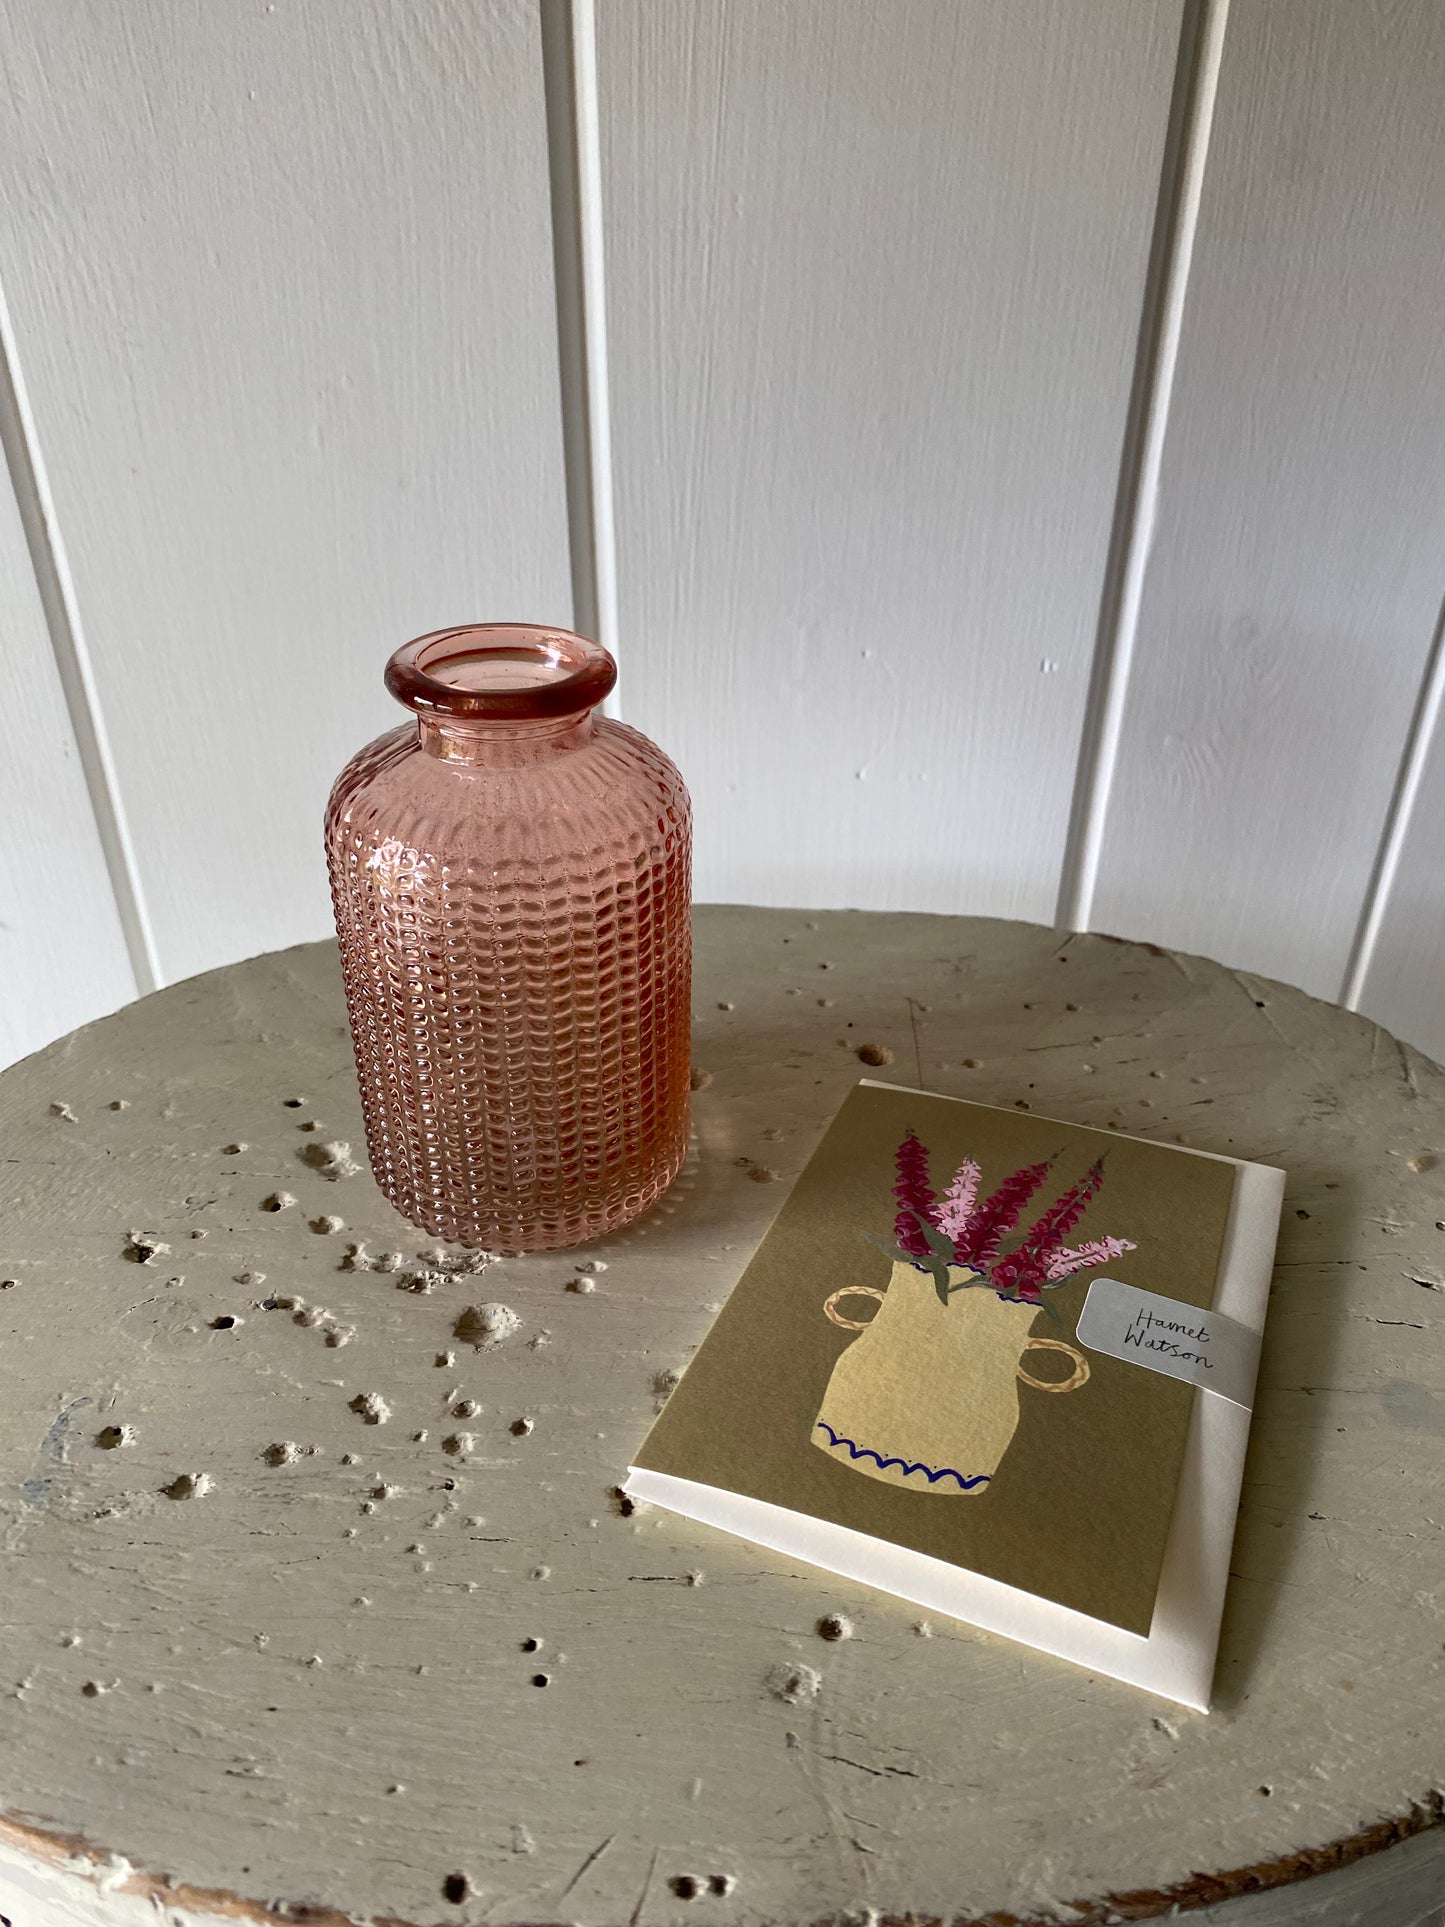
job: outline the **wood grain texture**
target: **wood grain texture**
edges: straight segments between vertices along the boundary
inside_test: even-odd
[[[864,0],[607,1],[598,14],[619,600],[628,714],[678,756],[698,802],[700,896],[1051,914],[1056,892],[1119,461],[1179,24],[1177,4],[1056,7],[1027,0],[873,5]]]
[[[318,825],[329,780],[350,752],[397,718],[379,682],[386,654],[403,638],[447,622],[490,616],[566,621],[570,604],[539,32],[529,0],[320,0],[320,4],[103,5],[102,0],[3,0],[6,100],[0,154],[10,185],[0,223],[0,263],[163,969],[169,978],[329,927]]]
[[[1154,937],[1337,994],[1374,861],[1440,603],[1445,535],[1445,356],[1445,263],[1435,242],[1445,161],[1445,8],[1335,0],[1232,0],[1132,677],[1093,918],[1095,927]]]
[[[360,1144],[335,953],[322,945],[258,959],[140,1002],[0,1077],[0,1128],[18,1160],[3,1241],[0,1563],[8,1635],[0,1672],[0,1869],[19,1864],[42,1896],[44,1853],[114,1855],[76,1923],[129,1927],[168,1876],[172,1917],[404,1922],[856,1923],[869,1914],[987,1926],[1155,1919],[1303,1876],[1438,1819],[1441,1781],[1438,1463],[1445,1408],[1439,1326],[1445,1073],[1363,1019],[1191,957],[985,920],[704,909],[698,920],[696,1156],[660,1211],[588,1253],[507,1260],[400,1290],[434,1248],[391,1213],[364,1173],[328,1181],[300,1155],[319,1131]],[[887,1045],[932,1088],[1282,1164],[1290,1175],[1212,1716],[1193,1715],[1019,1647],[915,1609],[652,1508],[621,1512],[613,1491],[633,1450],[860,1066],[858,1040]],[[462,1309],[503,1302],[522,1324],[486,1352],[454,1338]],[[767,1684],[775,1667],[815,1668],[817,1698],[789,1706]],[[677,1884],[717,1876],[736,1884],[689,1901]],[[837,1611],[855,1635],[827,1642],[817,1621]],[[471,1883],[465,1904],[443,1901],[451,1873]],[[389,1409],[378,1425],[355,1407],[371,1393]],[[382,1268],[340,1262],[355,1240]]]
[[[0,466],[0,681],[0,978],[0,1064],[10,1063],[84,1021],[133,998],[136,988],[14,494]]]

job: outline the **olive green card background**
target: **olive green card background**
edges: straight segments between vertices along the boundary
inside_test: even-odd
[[[1020,1230],[1107,1151],[1103,1187],[1066,1241],[1073,1246],[1107,1234],[1132,1239],[1139,1247],[1049,1293],[1061,1325],[1041,1309],[1030,1330],[1071,1340],[1092,1277],[1106,1274],[1206,1309],[1212,1305],[1236,1171],[1225,1162],[1100,1131],[922,1094],[860,1085],[847,1098],[633,1463],[806,1513],[984,1574],[1138,1634],[1148,1633],[1179,1475],[1194,1389],[1136,1365],[1089,1352],[1090,1381],[1076,1392],[1057,1397],[1019,1385],[1019,1427],[990,1485],[974,1495],[904,1490],[865,1476],[812,1445],[813,1427],[835,1358],[854,1337],[825,1318],[823,1300],[845,1283],[887,1287],[891,1263],[861,1232],[892,1238],[894,1149],[911,1128],[929,1148],[934,1189],[941,1194],[965,1154],[982,1163],[980,1200],[1016,1169],[1063,1150],[1051,1179],[1031,1203]],[[1051,1376],[1047,1354],[1031,1353],[1029,1369]]]

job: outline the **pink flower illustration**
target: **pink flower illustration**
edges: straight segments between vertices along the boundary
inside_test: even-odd
[[[1013,1171],[981,1205],[977,1203],[983,1172],[977,1159],[964,1157],[942,1199],[933,1194],[927,1149],[910,1129],[897,1149],[894,1194],[899,1206],[894,1225],[895,1251],[932,1273],[941,1302],[968,1285],[984,1285],[1006,1298],[1041,1305],[1044,1292],[1060,1286],[1080,1271],[1100,1266],[1138,1247],[1129,1239],[1106,1235],[1071,1247],[1063,1243],[1103,1185],[1104,1159],[1100,1157],[1048,1207],[1008,1254],[999,1249],[1057,1162],[1055,1157]],[[950,1266],[976,1275],[957,1282],[949,1277]]]
[[[1104,1264],[1128,1251],[1138,1249],[1133,1241],[1109,1236],[1085,1243],[1077,1248],[1061,1247],[1054,1252],[1048,1265],[1046,1274],[1049,1282],[1061,1282],[1080,1270]]]
[[[944,1197],[938,1220],[939,1229],[948,1237],[956,1240],[961,1236],[968,1221],[974,1210],[981,1177],[981,1168],[975,1160],[965,1157]]]

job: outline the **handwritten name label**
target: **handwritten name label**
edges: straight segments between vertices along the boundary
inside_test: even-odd
[[[1251,1408],[1260,1342],[1259,1336],[1237,1321],[1106,1277],[1092,1283],[1078,1325],[1078,1341],[1087,1348],[1192,1383],[1247,1409]]]

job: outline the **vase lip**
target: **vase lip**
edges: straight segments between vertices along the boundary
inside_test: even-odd
[[[390,657],[385,672],[386,687],[397,700],[414,710],[441,718],[506,721],[554,718],[582,713],[602,702],[616,684],[617,668],[611,653],[597,642],[559,627],[508,622],[460,625],[430,632],[401,645]]]

